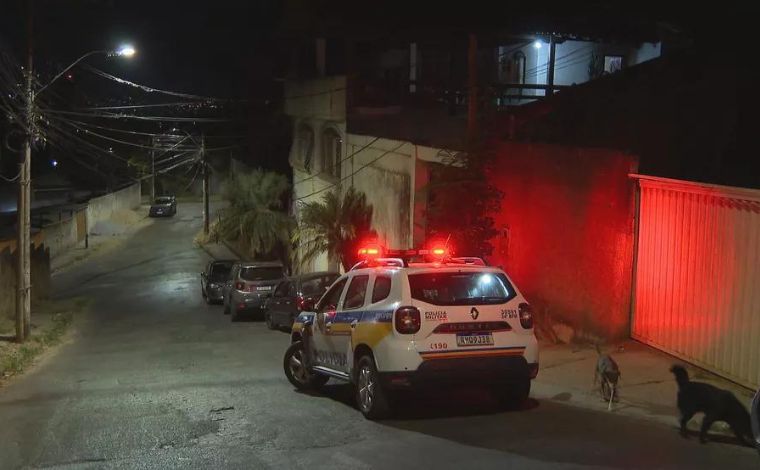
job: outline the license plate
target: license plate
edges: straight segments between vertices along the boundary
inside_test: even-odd
[[[473,333],[471,334],[459,334],[456,336],[457,346],[473,346],[494,345],[492,333]]]
[[[259,286],[258,288],[257,286],[257,291],[267,291],[271,290],[271,286]]]

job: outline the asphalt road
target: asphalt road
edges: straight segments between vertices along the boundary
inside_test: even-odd
[[[280,364],[289,339],[285,333],[268,331],[261,322],[231,323],[218,306],[206,306],[200,297],[198,273],[209,257],[191,243],[200,226],[200,206],[184,204],[174,219],[159,220],[139,232],[120,249],[88,261],[54,279],[58,294],[91,297],[94,309],[78,326],[75,338],[29,375],[0,390],[0,468],[36,467],[85,468],[302,468],[306,469],[419,468],[754,468],[760,467],[756,451],[729,443],[699,444],[696,439],[682,440],[674,427],[535,400],[526,409],[502,413],[485,393],[476,390],[442,391],[410,400],[396,419],[379,423],[366,421],[351,403],[351,393],[346,385],[328,385],[323,394],[312,396],[295,392],[285,378]]]

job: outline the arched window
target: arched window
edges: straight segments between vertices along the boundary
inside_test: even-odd
[[[334,128],[326,128],[322,135],[322,171],[326,174],[338,178],[341,176],[342,146],[342,139],[339,133]]]
[[[304,169],[307,173],[311,171],[312,160],[314,147],[314,132],[307,124],[301,124],[298,129],[298,158]]]
[[[511,74],[510,79],[510,83],[519,84],[525,84],[526,66],[526,56],[522,51],[518,51],[513,54],[512,59]]]

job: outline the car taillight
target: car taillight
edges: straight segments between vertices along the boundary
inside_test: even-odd
[[[235,285],[235,289],[239,291],[244,291],[246,290],[246,286],[245,284],[241,282],[237,282]]]
[[[525,329],[529,329],[533,328],[534,321],[533,320],[533,314],[532,309],[528,303],[522,303],[518,305],[519,318],[521,326]]]
[[[298,296],[296,299],[296,304],[299,311],[302,311],[304,306],[304,299],[302,296]]]
[[[395,327],[398,332],[402,334],[413,334],[419,332],[421,323],[419,310],[415,307],[401,307],[396,310],[394,317]]]

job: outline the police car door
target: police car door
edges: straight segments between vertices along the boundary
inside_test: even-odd
[[[363,308],[367,301],[367,289],[369,282],[369,274],[354,273],[350,278],[344,295],[330,329],[332,344],[339,361],[337,369],[348,374],[350,365],[348,359],[352,353],[351,348],[352,333],[361,320]]]
[[[312,328],[312,335],[311,356],[314,365],[332,370],[341,371],[345,366],[346,358],[345,351],[341,351],[332,330],[341,297],[349,277],[343,277],[336,282],[324,295],[316,307],[315,321]]]

